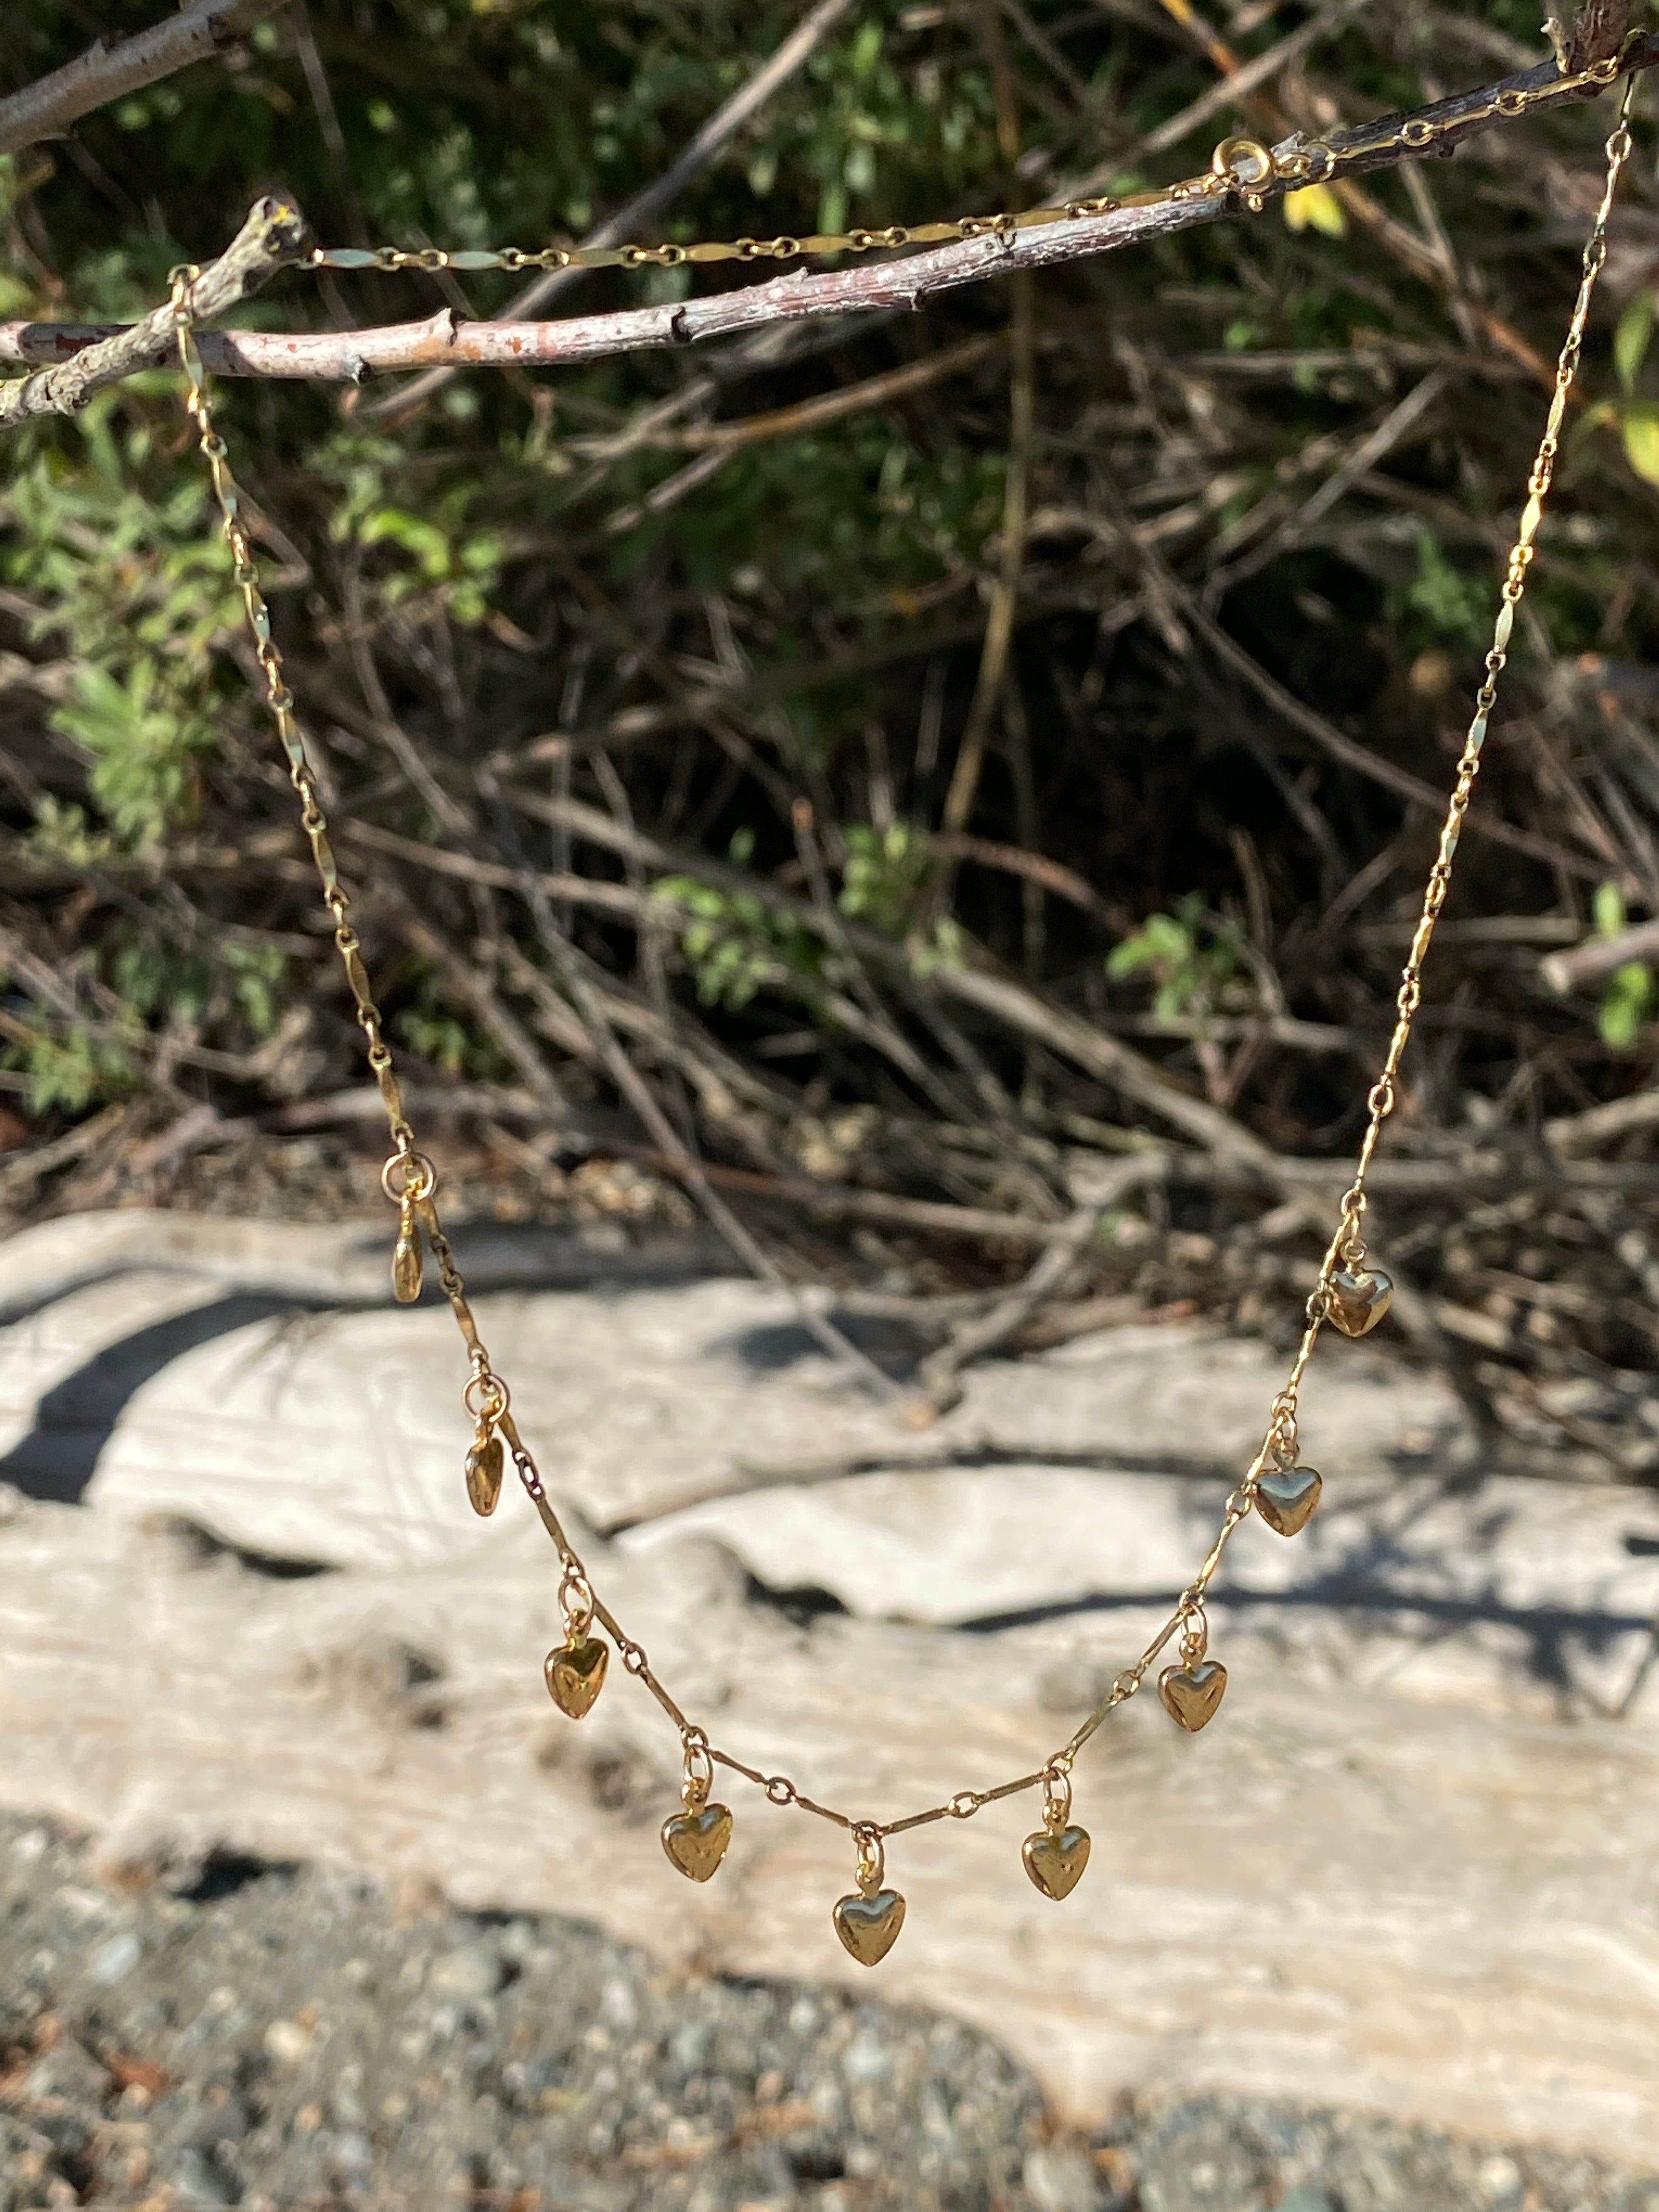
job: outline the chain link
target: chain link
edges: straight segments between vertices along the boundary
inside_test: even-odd
[[[1554,470],[1565,406],[1578,367],[1592,295],[1607,254],[1606,231],[1620,172],[1632,146],[1627,126],[1633,78],[1607,147],[1606,179],[1516,540],[1510,555],[1493,636],[1396,1001],[1396,1022],[1383,1066],[1368,1097],[1369,1117],[1353,1176],[1308,1305],[1307,1323],[1286,1384],[1274,1400],[1265,1439],[1243,1483],[1228,1497],[1215,1542],[1166,1620],[1060,1749],[1039,1769],[988,1789],[959,1790],[941,1803],[883,1824],[812,1800],[787,1775],[769,1775],[718,1746],[688,1717],[595,1589],[561,1524],[509,1409],[507,1386],[495,1375],[436,1207],[436,1170],[416,1150],[330,842],[325,819],[240,513],[241,498],[212,416],[189,301],[197,268],[173,271],[170,301],[188,412],[198,429],[265,689],[265,702],[282,744],[386,1112],[393,1149],[382,1176],[388,1197],[416,1212],[469,1351],[468,1405],[491,1404],[524,1487],[556,1549],[565,1593],[612,1638],[626,1669],[645,1685],[686,1745],[757,1787],[774,1805],[799,1808],[854,1835],[862,1856],[878,1853],[883,1838],[947,1820],[964,1820],[998,1800],[1068,1779],[1076,1756],[1115,1710],[1139,1692],[1157,1658],[1174,1637],[1190,1635],[1231,1537],[1251,1512],[1261,1474],[1295,1457],[1298,1389],[1326,1317],[1332,1275],[1340,1261],[1362,1257],[1366,1176],[1385,1121],[1396,1103],[1396,1078],[1420,1000],[1420,974],[1450,882],[1454,859]],[[1209,176],[1121,203],[1091,202],[1018,217],[968,218],[961,224],[712,247],[550,250],[542,255],[318,252],[318,266],[448,268],[636,265],[647,260],[775,258],[1007,231],[1154,199],[1235,191],[1260,205],[1259,186],[1277,181],[1322,182],[1342,167],[1342,158],[1317,142],[1280,158],[1251,141],[1229,140],[1218,149]],[[1535,90],[1500,92],[1485,112],[1514,116],[1548,98],[1606,85],[1619,73],[1615,60]],[[1435,143],[1436,125],[1422,117],[1402,125],[1396,141],[1417,151]]]
[[[993,238],[1006,241],[1022,232],[1132,209],[1208,198],[1237,198],[1258,213],[1273,191],[1328,183],[1390,152],[1429,152],[1447,137],[1495,118],[1516,119],[1537,108],[1605,88],[1619,75],[1622,58],[1615,56],[1534,87],[1507,87],[1480,103],[1441,117],[1415,115],[1390,130],[1356,132],[1342,148],[1301,137],[1274,150],[1251,138],[1231,137],[1217,146],[1207,172],[1126,196],[1078,198],[1033,210],[826,233],[678,244],[479,248],[316,247],[308,258],[312,268],[363,271],[555,271],[570,269],[675,267],[735,262],[778,262]]]

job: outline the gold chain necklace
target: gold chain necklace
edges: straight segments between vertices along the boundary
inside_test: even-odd
[[[678,266],[735,261],[779,261],[998,237],[1132,209],[1196,200],[1238,198],[1253,212],[1261,212],[1268,190],[1325,185],[1395,153],[1429,153],[1447,136],[1496,118],[1518,120],[1535,109],[1607,88],[1620,72],[1619,56],[1528,87],[1511,84],[1473,106],[1457,99],[1405,119],[1386,118],[1376,125],[1346,134],[1341,146],[1301,137],[1276,151],[1249,137],[1228,137],[1217,146],[1206,173],[1125,196],[1078,198],[1036,210],[836,232],[682,244],[407,250],[392,246],[313,249],[303,266],[361,271],[555,271],[574,268]]]
[[[265,702],[283,746],[394,1147],[381,1169],[382,1188],[400,1213],[392,1268],[396,1297],[408,1304],[421,1295],[423,1243],[431,1249],[466,1346],[470,1371],[463,1396],[476,1431],[464,1463],[467,1497],[481,1516],[496,1510],[507,1452],[559,1557],[565,1638],[544,1663],[547,1689],[563,1713],[578,1721],[592,1710],[605,1681],[611,1646],[678,1732],[684,1763],[683,1807],[663,1822],[662,1842],[672,1864],[694,1881],[714,1875],[732,1838],[733,1814],[711,1796],[717,1767],[751,1783],[774,1806],[799,1808],[845,1831],[855,1848],[855,1888],[833,1905],[835,1929],[854,1960],[873,1966],[891,1948],[904,1919],[905,1899],[885,1881],[885,1840],[1036,1789],[1043,1792],[1042,1826],[1023,1841],[1024,1869],[1041,1893],[1057,1901],[1073,1890],[1089,1859],[1090,1836],[1071,1820],[1073,1765],[1108,1716],[1139,1691],[1154,1663],[1174,1640],[1177,1657],[1158,1674],[1159,1697],[1176,1723],[1194,1733],[1213,1717],[1226,1688],[1226,1668],[1209,1656],[1205,1598],[1233,1534],[1252,1511],[1284,1538],[1300,1531],[1318,1505],[1322,1478],[1298,1460],[1297,1401],[1303,1376],[1326,1321],[1348,1337],[1364,1336],[1383,1316],[1393,1291],[1389,1274],[1370,1261],[1364,1241],[1365,1182],[1421,997],[1420,975],[1443,905],[1553,476],[1620,173],[1630,152],[1631,80],[1606,151],[1606,176],[1505,579],[1493,635],[1396,1000],[1396,1020],[1383,1066],[1368,1096],[1368,1119],[1353,1175],[1307,1305],[1301,1343],[1249,1472],[1226,1500],[1216,1538],[1167,1620],[1060,1749],[1034,1771],[889,1821],[819,1802],[785,1774],[765,1774],[718,1743],[682,1707],[597,1591],[562,1527],[513,1416],[508,1386],[493,1368],[436,1207],[437,1170],[416,1144],[354,926],[245,526],[225,443],[215,427],[190,307],[195,266],[172,273],[172,313],[189,413],[198,429],[264,684]],[[621,248],[545,256],[316,254],[319,265],[471,268],[772,257],[922,240],[942,233],[935,227],[704,248]],[[1210,178],[1153,197],[1220,190],[1262,204],[1251,187],[1285,173],[1255,142],[1231,140],[1218,149]],[[1097,210],[1097,203],[1026,217],[972,219],[984,230]],[[1611,82],[1616,61],[1547,89]],[[1322,181],[1331,172],[1303,149],[1303,181]]]

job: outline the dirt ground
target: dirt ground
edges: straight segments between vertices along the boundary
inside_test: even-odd
[[[182,2212],[198,2208],[507,2208],[513,2212],[1659,2212],[1659,2178],[1620,2173],[1595,2161],[1468,2142],[1376,2117],[1207,2099],[1142,2102],[1087,2140],[1056,2132],[1030,2078],[988,2037],[948,2019],[797,1984],[661,1976],[646,1958],[579,1923],[547,1915],[470,1915],[349,1875],[230,1858],[110,1867],[46,1823],[0,1821],[0,2212],[85,2203]]]

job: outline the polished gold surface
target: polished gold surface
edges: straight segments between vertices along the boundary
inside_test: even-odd
[[[423,1262],[420,1242],[411,1211],[405,1208],[394,1248],[392,1267],[394,1296],[400,1304],[413,1304],[420,1298],[423,1279]]]
[[[1394,1293],[1394,1280],[1385,1271],[1371,1263],[1352,1267],[1343,1267],[1333,1270],[1328,1285],[1328,1316],[1336,1328],[1349,1338],[1363,1337],[1378,1324],[1388,1312]]]
[[[1196,1734],[1216,1715],[1226,1687],[1227,1674],[1224,1666],[1213,1660],[1200,1659],[1194,1664],[1166,1667],[1158,1678],[1158,1692],[1165,1709],[1184,1730]]]
[[[664,1849],[671,1863],[689,1879],[701,1883],[711,1878],[722,1861],[732,1834],[733,1817],[728,1807],[719,1803],[708,1803],[670,1816],[663,1824],[660,1832]]]
[[[1310,1468],[1296,1467],[1266,1470],[1258,1479],[1255,1493],[1256,1510],[1267,1525],[1282,1536],[1293,1536],[1309,1522],[1318,1505],[1322,1490],[1322,1477]]]
[[[836,1933],[848,1953],[860,1965],[873,1966],[890,1953],[902,1929],[906,1911],[905,1899],[896,1891],[884,1887],[868,1894],[854,1893],[842,1897],[832,1910]]]
[[[550,1652],[544,1662],[544,1677],[550,1694],[567,1717],[580,1720],[590,1711],[603,1688],[608,1665],[608,1648],[599,1638],[586,1636],[574,1638]]]
[[[486,1517],[495,1513],[502,1486],[505,1459],[504,1448],[500,1436],[492,1431],[481,1433],[467,1451],[465,1466],[465,1482],[470,1502],[477,1513]]]
[[[1091,1840],[1085,1829],[1069,1824],[1059,1829],[1046,1827],[1026,1837],[1022,1846],[1022,1859],[1030,1881],[1042,1894],[1054,1901],[1065,1899],[1075,1887],[1087,1866]]]
[[[707,1810],[704,1783],[716,1764],[750,1782],[775,1805],[803,1809],[854,1835],[860,1846],[859,1893],[835,1907],[836,1932],[853,1957],[872,1965],[890,1949],[903,1920],[904,1899],[881,1884],[881,1838],[951,1819],[965,1819],[998,1801],[1041,1786],[1048,1793],[1042,1833],[1027,1845],[1083,1838],[1067,1824],[1072,1763],[1113,1711],[1139,1692],[1162,1651],[1179,1635],[1182,1671],[1196,1674],[1202,1658],[1202,1601],[1235,1532],[1253,1510],[1282,1535],[1303,1527],[1318,1502],[1321,1477],[1297,1464],[1298,1393],[1322,1328],[1343,1298],[1363,1297],[1369,1328],[1382,1316],[1387,1276],[1368,1265],[1364,1234],[1366,1176],[1396,1096],[1396,1077],[1421,999],[1421,972],[1452,876],[1453,862],[1551,483],[1597,278],[1607,258],[1607,224],[1632,141],[1626,123],[1635,79],[1628,78],[1619,123],[1607,142],[1607,168],[1547,419],[1509,562],[1492,642],[1396,1000],[1396,1022],[1369,1108],[1353,1176],[1308,1300],[1300,1343],[1251,1467],[1225,1499],[1218,1534],[1170,1614],[1051,1759],[1036,1770],[878,1825],[811,1797],[792,1778],[744,1763],[689,1720],[639,1645],[592,1590],[509,1409],[506,1386],[495,1373],[436,1207],[436,1169],[416,1148],[317,791],[316,775],[286,683],[225,445],[215,425],[190,302],[198,269],[176,268],[171,279],[171,311],[189,413],[209,471],[275,731],[283,750],[393,1146],[382,1173],[383,1188],[400,1212],[392,1273],[400,1300],[419,1296],[422,1240],[430,1248],[467,1352],[466,1410],[499,1433],[560,1560],[568,1640],[546,1660],[547,1686],[562,1710],[577,1718],[590,1710],[605,1679],[607,1650],[588,1630],[596,1620],[680,1736],[688,1755],[688,1815]],[[318,253],[317,265],[388,268],[558,267],[600,260],[631,266],[701,259],[790,258],[798,252],[921,243],[930,235],[977,236],[1104,211],[1112,202],[1080,203],[1017,217],[969,218],[956,225],[719,246],[490,254],[381,249]],[[1123,204],[1234,194],[1252,205],[1265,186],[1259,146],[1243,142],[1221,149],[1212,172]],[[1358,158],[1312,140],[1270,155],[1275,186],[1322,183]],[[1504,115],[1601,88],[1620,72],[1615,59],[1531,91],[1498,94]],[[1401,125],[1401,143],[1422,151],[1441,134],[1421,117]]]

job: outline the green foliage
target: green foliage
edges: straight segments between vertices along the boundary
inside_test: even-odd
[[[435,834],[365,716],[361,653],[372,651],[397,714],[447,787],[470,802],[477,763],[574,721],[592,728],[747,666],[757,684],[730,711],[763,771],[732,785],[700,735],[633,738],[616,755],[641,830],[734,819],[805,787],[838,819],[870,808],[859,727],[881,722],[898,823],[849,824],[837,900],[848,921],[906,947],[922,977],[969,957],[969,929],[1012,966],[1021,956],[1019,897],[988,872],[966,871],[937,916],[926,831],[949,773],[1003,512],[1008,426],[1007,356],[817,427],[744,441],[681,489],[685,434],[823,397],[1005,320],[1007,295],[995,284],[929,298],[926,314],[794,330],[786,362],[738,344],[454,380],[438,403],[386,429],[368,419],[378,395],[227,380],[216,392],[295,683],[343,805],[409,838]],[[1278,802],[1200,699],[1202,651],[1172,672],[1157,623],[1135,616],[1122,514],[1191,581],[1218,527],[1250,556],[1327,471],[1461,334],[1447,298],[1316,186],[1265,222],[1216,224],[1041,276],[1031,532],[1012,673],[1027,700],[1040,823],[1019,839],[1091,876],[1147,920],[1107,962],[1171,1018],[1254,1003],[1237,933],[1211,913],[1237,883],[1226,825],[1249,826],[1277,902],[1316,896],[1294,828],[1260,820]],[[335,144],[285,13],[217,58],[77,124],[75,138],[0,164],[0,315],[126,319],[162,298],[170,263],[214,252],[251,193],[280,179],[326,240],[532,246],[578,233],[666,169],[708,118],[801,20],[801,0],[719,8],[678,0],[359,0],[307,13],[340,134]],[[0,575],[14,606],[7,640],[53,665],[19,747],[33,781],[9,800],[5,829],[52,877],[43,929],[69,871],[94,885],[72,967],[90,1011],[82,1024],[14,994],[10,1060],[53,1111],[79,1111],[142,1080],[150,1034],[178,1015],[212,1048],[243,1052],[276,1032],[290,985],[284,957],[232,921],[288,933],[307,926],[310,887],[269,855],[216,877],[194,857],[215,843],[250,853],[292,802],[246,685],[238,599],[170,369],[11,440],[0,505]],[[860,0],[835,34],[652,228],[679,240],[921,219],[1048,196],[1213,90],[1213,71],[1168,9],[1103,14],[1039,0],[1002,22],[1027,157],[1015,182],[1000,146],[981,10]],[[1402,764],[1425,732],[1389,720],[1425,647],[1484,647],[1496,597],[1480,532],[1523,477],[1539,411],[1529,386],[1495,384],[1434,410],[1320,534],[1228,591],[1222,619],[1279,678]],[[1651,657],[1651,595],[1640,585],[1625,640],[1603,636],[1630,542],[1613,501],[1641,525],[1659,469],[1651,289],[1587,343],[1585,405],[1562,459],[1565,501],[1529,590],[1556,650]],[[723,1017],[775,991],[821,1015],[836,958],[753,889],[709,885],[692,868],[659,884],[702,1006]],[[1522,173],[1451,164],[1435,185],[1445,225],[1496,313],[1551,351],[1577,254],[1537,227]],[[292,274],[236,317],[264,327],[368,324],[502,307],[522,279],[464,270],[445,277]],[[1318,72],[1360,114],[1414,105],[1425,55],[1358,21],[1321,36]],[[398,1041],[458,1077],[497,1067],[472,1016],[416,964],[398,975],[387,1019]],[[21,0],[7,14],[9,80],[21,83],[72,58],[89,35],[72,9]],[[724,289],[755,271],[596,272],[553,311],[599,312]],[[1389,797],[1322,762],[1311,797],[1358,866],[1395,831]],[[1601,1013],[1610,1049],[1653,1044],[1651,978],[1616,975]],[[1046,983],[1063,993],[1099,945],[1063,899],[1048,904]],[[482,932],[469,886],[413,874],[460,944],[524,921],[509,890]],[[1187,140],[1099,181],[1119,195],[1205,163],[1221,125],[1211,116]],[[1604,124],[1575,108],[1527,126],[1588,175]],[[927,770],[914,751],[921,669],[938,668],[949,704]],[[992,757],[975,827],[1015,835],[1006,763]],[[169,902],[180,891],[215,921],[212,954],[182,950]],[[1468,15],[1537,45],[1536,8],[1497,0]],[[115,38],[152,21],[155,0],[108,0],[97,27]],[[630,447],[626,434],[707,373],[709,392]],[[1549,889],[1507,874],[1478,887],[1521,912]],[[1226,32],[1254,59],[1284,30],[1266,17]],[[627,933],[590,910],[580,921],[625,967]],[[1518,821],[1537,817],[1522,765],[1503,797]],[[340,1081],[357,1039],[343,1021],[329,1048]],[[1065,58],[1062,76],[1027,35],[1026,14]],[[795,684],[848,652],[853,674]],[[1367,185],[1398,215],[1398,179]],[[192,867],[167,877],[183,830]]]
[[[1603,1042],[1611,1051],[1627,1052],[1636,1044],[1655,1010],[1656,982],[1650,969],[1641,961],[1621,963],[1606,984],[1598,1011],[1598,1030]],[[1593,902],[1593,917],[1596,935],[1605,939],[1617,938],[1626,927],[1627,916],[1624,896],[1617,884],[1607,882],[1598,885]]]
[[[1106,973],[1114,981],[1146,973],[1156,984],[1152,1011],[1159,1020],[1173,1020],[1189,1015],[1200,1017],[1218,1011],[1242,969],[1238,933],[1231,923],[1216,921],[1206,915],[1202,895],[1193,892],[1179,902],[1174,912],[1153,913],[1137,933],[1120,941],[1106,957]]]
[[[130,1095],[137,1081],[132,1062],[119,1047],[98,1039],[85,1029],[74,1025],[60,1031],[42,1026],[26,1042],[9,1044],[4,1055],[6,1066],[21,1070],[27,1079],[26,1102],[29,1112],[38,1116],[56,1108],[75,1116],[91,1107]]]
[[[1599,1011],[1598,1027],[1603,1042],[1613,1051],[1626,1052],[1636,1044],[1654,1009],[1655,983],[1652,973],[1644,963],[1634,961],[1622,964],[1613,974],[1605,989]]]
[[[1626,395],[1633,397],[1641,368],[1648,351],[1655,324],[1656,296],[1651,289],[1637,293],[1624,310],[1615,330],[1613,351],[1616,374]]]
[[[1418,618],[1422,628],[1433,638],[1455,641],[1470,647],[1482,644],[1489,635],[1493,615],[1493,589],[1488,576],[1472,577],[1452,564],[1427,531],[1419,531],[1416,542],[1418,575],[1403,594],[1405,607]]]
[[[686,917],[681,930],[681,948],[695,981],[698,998],[704,1006],[740,1012],[764,986],[780,981],[792,982],[797,993],[816,982],[823,972],[823,948],[818,939],[788,916],[779,914],[753,892],[720,889],[687,874],[661,878],[651,885],[655,895],[680,907]],[[730,857],[738,865],[745,864],[753,852],[753,833],[739,830],[732,841]]]
[[[289,963],[285,955],[276,948],[231,940],[222,948],[222,957],[236,1006],[256,1042],[263,1042],[276,1033],[289,994]]]
[[[850,825],[842,831],[846,854],[838,904],[844,914],[891,938],[903,937],[933,866],[926,836],[911,823],[900,820],[881,830],[865,824]]]
[[[213,726],[204,713],[192,711],[172,685],[161,662],[147,654],[131,662],[123,678],[94,664],[78,670],[76,698],[59,706],[52,714],[52,726],[79,745],[90,758],[90,789],[118,841],[131,849],[157,846],[169,823],[184,811],[192,783],[192,756],[213,743]]]
[[[477,499],[477,485],[460,480],[437,487],[418,511],[398,503],[394,486],[403,457],[394,442],[346,434],[334,442],[324,460],[328,475],[340,487],[340,497],[330,521],[330,534],[336,543],[364,550],[380,548],[394,557],[370,565],[375,574],[375,595],[386,607],[399,606],[421,593],[436,593],[454,619],[467,624],[481,621],[489,611],[507,549],[499,531],[471,527],[469,511]]]

